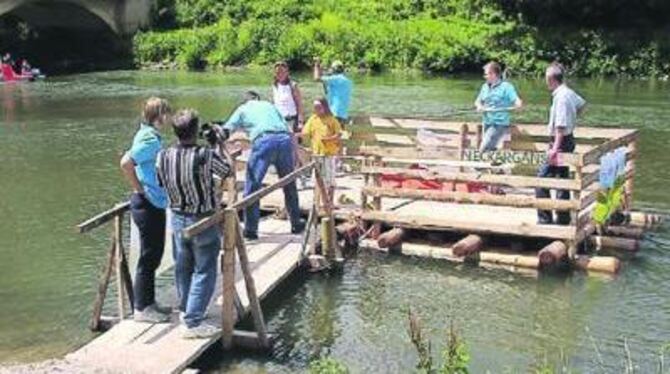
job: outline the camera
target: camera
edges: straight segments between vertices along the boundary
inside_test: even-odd
[[[217,121],[213,121],[202,124],[199,131],[199,137],[207,141],[210,146],[215,146],[215,145],[224,143],[228,139],[230,134],[229,130],[223,128],[223,122]]]

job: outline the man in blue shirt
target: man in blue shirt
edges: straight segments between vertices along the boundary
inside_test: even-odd
[[[328,103],[331,110],[340,123],[343,129],[350,118],[348,114],[353,86],[352,81],[344,75],[344,66],[342,62],[337,60],[332,63],[331,68],[332,73],[329,75],[322,75],[320,60],[316,57],[313,72],[314,81],[320,81],[323,83]]]
[[[495,62],[490,62],[484,66],[484,77],[486,81],[482,86],[475,102],[475,106],[478,111],[483,112],[483,122],[484,130],[480,151],[491,151],[496,150],[501,139],[509,133],[510,119],[510,111],[521,108],[523,103],[512,84],[501,79],[501,68],[499,64]]]
[[[247,166],[244,196],[248,196],[261,188],[264,177],[270,165],[274,165],[280,178],[294,171],[294,146],[291,132],[280,113],[272,103],[262,100],[256,92],[250,91],[245,94],[245,102],[236,109],[223,127],[231,131],[242,129],[248,133],[252,146]],[[292,233],[297,234],[303,231],[305,224],[301,221],[297,188],[294,181],[283,188],[286,206],[292,226]],[[245,225],[244,234],[245,238],[253,240],[258,238],[258,227],[260,216],[260,205],[257,201],[245,210]]]
[[[130,149],[122,158],[120,164],[124,176],[131,186],[133,190],[130,201],[131,215],[139,230],[140,238],[140,254],[138,259],[134,287],[134,321],[155,323],[170,320],[166,309],[158,306],[155,299],[155,272],[161,262],[164,250],[165,228],[165,210],[167,206],[167,195],[158,182],[155,166],[157,156],[161,148],[162,141],[158,129],[166,123],[170,114],[170,108],[166,100],[154,97],[147,101],[144,108],[142,122],[134,138]]]

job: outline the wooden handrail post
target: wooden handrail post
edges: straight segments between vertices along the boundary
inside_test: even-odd
[[[224,211],[223,229],[224,235],[223,246],[223,250],[221,262],[222,280],[222,293],[223,297],[222,310],[222,343],[224,350],[228,350],[232,348],[233,338],[233,332],[236,319],[234,303],[235,291],[235,252],[237,244],[237,212],[233,209],[229,208]]]
[[[364,191],[364,189],[361,189],[361,210],[363,211],[367,210],[367,195]],[[361,169],[365,169],[367,167],[371,166],[368,157],[365,157],[362,161]],[[370,174],[365,173],[364,176],[364,186],[368,186],[370,182]]]
[[[373,224],[373,228],[371,232],[370,237],[376,239],[381,233],[381,222],[377,222]],[[374,196],[372,204],[375,211],[381,211],[382,207],[381,196]],[[381,188],[381,175],[377,174],[373,176],[373,186],[377,188]],[[374,167],[382,167],[382,157],[378,155],[374,157]]]
[[[315,184],[315,193],[318,192],[323,209],[323,218],[321,219],[322,229],[322,246],[324,254],[329,258],[333,258],[339,251],[337,247],[335,226],[334,221],[333,207],[331,203],[334,199],[331,199],[330,192],[326,187],[321,172],[322,163],[318,162],[317,163],[314,170]]]
[[[124,284],[123,267],[123,256],[121,252],[123,249],[121,244],[122,238],[122,216],[118,214],[114,216],[113,234],[115,245],[115,265],[116,269],[117,299],[117,304],[119,317],[121,320],[125,318],[126,314],[125,297],[126,292]]]
[[[266,348],[270,346],[259,298],[256,289],[251,269],[250,268],[248,254],[245,246],[241,227],[237,219],[237,213],[225,217],[234,221],[236,232],[236,238],[238,254],[240,265],[244,278],[251,312],[261,347]]]
[[[634,181],[636,169],[636,164],[635,160],[637,157],[638,147],[637,142],[638,142],[636,137],[630,144],[632,156],[630,160],[630,166],[631,176],[626,179],[625,184],[625,197],[626,209],[632,210],[633,206]]]
[[[111,246],[108,252],[107,260],[104,267],[98,283],[96,298],[93,307],[92,316],[89,325],[90,330],[95,331],[100,330],[100,321],[104,304],[104,303],[116,258],[116,239],[112,235]]]

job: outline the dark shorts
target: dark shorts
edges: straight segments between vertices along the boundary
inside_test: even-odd
[[[289,126],[291,129],[293,133],[300,133],[302,129],[299,123],[298,118],[297,116],[289,116],[284,118],[286,122]]]

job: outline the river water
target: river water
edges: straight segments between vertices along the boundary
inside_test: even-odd
[[[265,305],[269,329],[280,337],[271,358],[252,356],[222,360],[213,351],[197,365],[211,371],[289,372],[306,369],[309,361],[327,354],[348,365],[352,372],[411,372],[418,360],[407,334],[407,309],[411,306],[421,317],[438,363],[449,323],[453,323],[470,350],[472,372],[527,372],[544,363],[566,364],[582,372],[623,372],[626,348],[640,372],[656,372],[662,347],[670,342],[670,234],[665,227],[645,238],[640,255],[626,262],[622,273],[614,280],[578,274],[542,276],[538,279],[511,273],[410,258],[387,257],[364,252],[347,262],[341,275],[297,275]],[[205,119],[226,118],[243,92],[251,88],[267,93],[269,79],[264,72],[246,71],[233,73],[113,72],[58,77],[40,83],[0,86],[0,359],[0,363],[35,361],[63,355],[94,337],[86,328],[97,278],[108,244],[109,231],[103,228],[86,235],[75,234],[73,225],[127,197],[117,166],[120,154],[130,143],[143,100],[152,94],[166,97],[177,107],[194,106]],[[670,211],[668,144],[670,140],[670,85],[660,82],[586,80],[573,82],[590,104],[582,124],[640,128],[641,137],[635,200],[636,207],[656,210],[664,214]],[[354,113],[432,116],[470,106],[481,82],[478,77],[428,77],[413,75],[355,76]],[[517,87],[529,106],[517,119],[526,122],[545,122],[550,97],[541,80],[516,80]],[[320,94],[322,88],[301,76],[306,99]],[[161,281],[170,285],[169,275]]]

